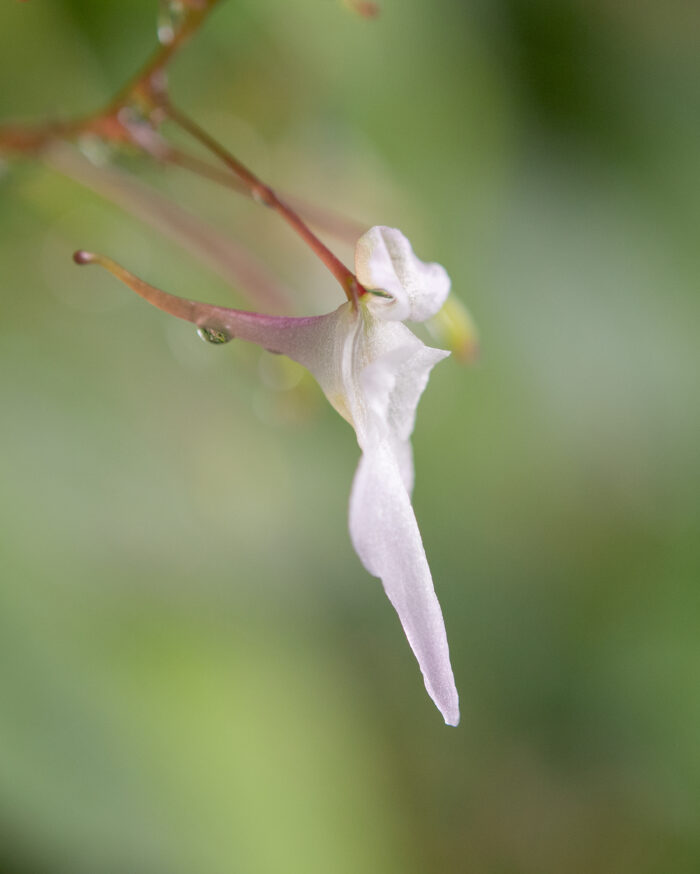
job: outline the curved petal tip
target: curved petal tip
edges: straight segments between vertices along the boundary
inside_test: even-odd
[[[374,226],[357,241],[355,252],[356,277],[368,291],[384,291],[383,295],[375,297],[371,302],[374,314],[383,319],[403,321],[424,321],[437,313],[443,305],[450,291],[450,279],[444,268],[436,263],[425,263],[416,256],[409,241],[399,230],[384,226]]]

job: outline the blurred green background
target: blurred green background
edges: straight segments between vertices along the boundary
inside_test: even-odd
[[[392,608],[351,550],[346,503],[358,453],[353,434],[311,382],[245,343],[208,348],[188,325],[169,320],[98,271],[75,269],[69,254],[79,246],[106,252],[173,293],[246,306],[244,299],[176,245],[57,173],[29,161],[7,165],[0,180],[0,872],[199,872],[467,872],[497,874],[573,872],[697,872],[700,868],[700,430],[698,326],[700,322],[700,8],[698,4],[568,0],[386,0],[377,21],[361,20],[336,0],[225,0],[170,70],[177,101],[268,181],[370,224],[398,225],[425,259],[443,262],[481,329],[483,354],[472,369],[450,360],[436,369],[420,408],[415,439],[416,509],[446,621],[462,708],[462,726],[448,729],[429,700]],[[154,45],[157,4],[141,0],[5,0],[0,8],[0,118],[38,118],[93,110],[136,70]],[[341,302],[335,285],[276,216],[203,181],[120,157],[119,162],[252,249],[292,288],[296,313],[325,312]]]

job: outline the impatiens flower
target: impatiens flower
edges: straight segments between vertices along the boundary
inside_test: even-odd
[[[458,697],[451,668],[444,624],[411,501],[414,473],[410,437],[414,428],[416,408],[433,366],[450,353],[428,347],[401,322],[425,320],[436,314],[447,298],[451,280],[441,265],[424,263],[416,257],[407,239],[395,228],[373,227],[358,240],[355,252],[356,277],[368,293],[326,315],[304,318],[275,317],[212,306],[172,296],[143,282],[108,259],[85,252],[75,253],[78,263],[101,263],[153,305],[171,314],[196,324],[204,338],[220,343],[234,337],[253,342],[273,352],[282,353],[302,364],[313,374],[333,407],[354,427],[362,454],[351,490],[349,527],[353,545],[368,572],[380,578],[421,668],[427,691],[450,726],[459,722]]]

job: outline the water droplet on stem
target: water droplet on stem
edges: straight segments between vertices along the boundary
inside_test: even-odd
[[[233,338],[233,336],[221,328],[217,328],[204,326],[197,327],[197,333],[200,338],[206,342],[215,345],[221,345],[230,342]]]
[[[157,22],[157,33],[159,42],[163,45],[170,45],[174,40],[184,17],[185,9],[184,4],[179,0],[161,0],[159,10]]]

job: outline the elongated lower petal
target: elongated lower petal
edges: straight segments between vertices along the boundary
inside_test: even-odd
[[[432,367],[450,354],[446,351],[428,347],[401,322],[380,322],[374,321],[365,333],[365,357],[369,362],[356,377],[360,384],[366,414],[363,421],[357,423],[358,441],[362,447],[370,440],[387,436],[396,456],[405,486],[410,496],[413,488],[414,473],[410,437],[414,429],[417,405],[426,386]]]
[[[355,476],[350,501],[350,531],[353,544],[366,569],[372,574],[381,578],[386,593],[397,612],[409,643],[419,663],[428,693],[449,725],[457,725],[459,721],[459,703],[451,666],[443,617],[436,595],[417,523],[395,455],[388,443],[379,441],[366,447]]]

